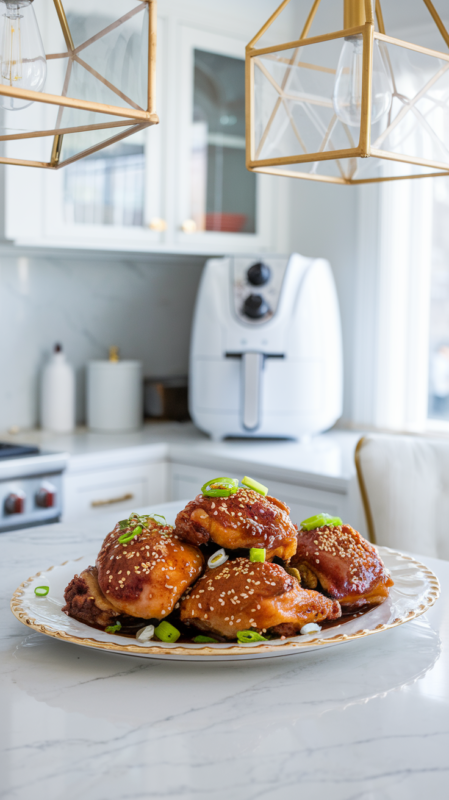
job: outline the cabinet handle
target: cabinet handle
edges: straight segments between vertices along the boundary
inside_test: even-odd
[[[91,501],[91,507],[93,508],[111,505],[114,504],[132,500],[134,499],[134,495],[131,493],[127,493],[123,495],[118,497],[105,500]]]
[[[162,232],[166,231],[167,227],[167,221],[161,218],[152,218],[147,226],[152,230],[158,232]]]
[[[181,228],[184,233],[191,234],[196,232],[197,230],[197,225],[195,221],[196,220],[188,219],[182,223]]]

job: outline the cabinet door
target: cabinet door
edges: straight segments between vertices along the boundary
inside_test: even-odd
[[[166,462],[152,464],[129,466],[79,474],[66,473],[64,477],[64,497],[63,520],[92,519],[99,517],[106,512],[116,512],[118,519],[145,506],[166,502],[168,498],[168,468]]]
[[[166,236],[163,208],[163,181],[161,171],[164,141],[160,126],[156,125],[139,132],[56,171],[8,167],[6,236],[20,243],[34,242],[65,246],[131,250],[150,250],[162,245]],[[109,19],[102,8],[104,19],[98,20],[99,14],[94,3],[77,11],[78,0],[65,0],[66,10],[73,35],[78,29],[81,38],[88,35],[91,15],[93,24],[107,26]],[[160,20],[158,28],[157,104],[160,117],[164,119],[164,93],[162,85],[164,79],[166,54],[164,21]],[[65,139],[71,139],[67,146],[78,152],[95,143],[81,138],[98,134],[94,131],[69,134]],[[117,50],[132,49],[133,31],[124,29]],[[101,55],[100,64],[107,68],[107,52]],[[41,22],[48,27],[56,23],[52,18]],[[51,31],[46,30],[47,38],[52,41]],[[16,143],[7,143],[7,148],[13,148]],[[89,91],[94,92],[97,87],[93,85]],[[23,226],[23,218],[30,222]],[[117,134],[113,129],[110,137]],[[64,157],[71,156],[68,150]]]
[[[354,519],[355,509],[349,499],[347,494],[274,481],[253,473],[252,477],[269,487],[269,493],[286,503],[290,508],[290,516],[294,523],[299,524],[303,520],[318,513],[324,512],[348,520]],[[209,468],[189,466],[183,464],[171,463],[170,468],[170,500],[185,500],[194,498],[200,491],[202,485],[217,474],[226,474],[222,467],[213,466]]]
[[[274,246],[273,213],[275,202],[269,177],[248,172],[245,165],[245,42],[232,39],[181,25],[178,35],[180,39],[177,69],[177,88],[179,100],[178,153],[178,175],[179,185],[175,239],[186,249],[205,249],[209,252],[223,252],[249,250],[256,251]]]

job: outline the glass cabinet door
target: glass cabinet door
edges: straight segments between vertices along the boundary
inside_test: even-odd
[[[194,246],[224,252],[234,249],[257,249],[270,244],[270,221],[263,189],[266,184],[265,177],[250,173],[246,168],[245,117],[245,43],[185,26],[182,30],[177,87],[180,97],[179,157],[177,175],[179,183],[177,238],[185,247]]]
[[[195,223],[196,231],[211,231],[227,233],[256,233],[256,175],[247,171],[245,165],[245,64],[241,59],[210,52],[194,48],[194,59],[192,127],[190,163],[190,217]]]

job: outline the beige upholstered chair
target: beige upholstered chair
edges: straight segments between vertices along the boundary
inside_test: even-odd
[[[370,537],[374,543],[425,555],[449,559],[449,440],[397,435],[376,435],[364,436],[358,443],[355,456],[357,471]]]

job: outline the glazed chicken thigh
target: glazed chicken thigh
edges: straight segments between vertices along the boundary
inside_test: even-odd
[[[201,494],[188,504],[177,516],[175,526],[176,535],[181,539],[196,545],[202,545],[211,540],[220,546],[231,550],[241,548],[265,548],[267,560],[277,556],[287,561],[296,553],[296,539],[297,531],[289,517],[289,508],[280,501],[269,496],[265,497],[249,489],[241,488],[229,497],[211,497]]]
[[[296,553],[291,562],[291,566],[299,570],[303,585],[314,589],[319,586],[330,597],[339,601],[344,613],[381,604],[389,596],[389,589],[393,583],[374,547],[361,536],[359,532],[347,525],[327,526],[312,530],[300,530],[297,538],[298,544]]]
[[[64,594],[66,604],[61,610],[68,615],[85,623],[102,627],[113,625],[120,612],[115,609],[102,593],[98,584],[98,575],[96,567],[90,566],[79,575],[75,575],[66,588]]]
[[[207,570],[181,603],[181,621],[201,630],[211,632],[230,639],[235,638],[238,631],[253,630],[259,633],[269,633],[289,636],[294,635],[306,624],[327,619],[336,619],[342,614],[339,604],[316,592],[302,589],[298,581],[278,565],[268,562],[251,562],[245,558],[238,558],[217,568]]]
[[[198,548],[188,543],[179,541],[170,526],[159,524],[149,517],[144,524],[139,526],[141,532],[127,543],[121,543],[118,539],[128,532],[132,532],[132,527],[125,529],[118,524],[105,540],[96,561],[100,589],[113,608],[122,613],[134,617],[162,619],[170,613],[184,592],[202,573],[204,566],[204,558]]]

